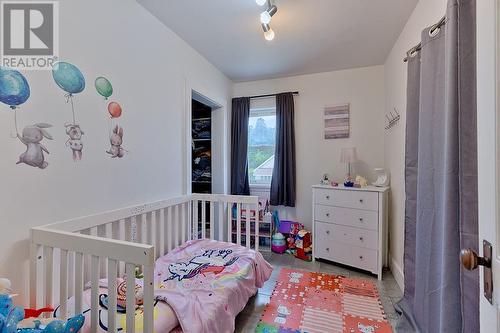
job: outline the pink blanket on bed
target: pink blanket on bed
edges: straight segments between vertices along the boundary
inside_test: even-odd
[[[234,332],[235,317],[245,306],[248,300],[264,283],[271,276],[272,266],[266,262],[260,253],[235,244],[225,243],[204,239],[190,241],[172,251],[157,260],[155,270],[155,295],[157,299],[167,302],[175,312],[184,332],[212,333],[217,332]]]

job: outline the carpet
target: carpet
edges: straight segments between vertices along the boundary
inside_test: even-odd
[[[392,329],[385,315],[376,286],[373,282],[365,280],[348,278],[334,275],[283,268],[280,273],[269,304],[265,308],[260,321],[256,329],[256,333],[392,333]]]

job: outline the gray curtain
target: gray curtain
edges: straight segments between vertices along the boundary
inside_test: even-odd
[[[248,152],[248,131],[250,107],[250,99],[246,97],[234,98],[232,101],[231,136],[231,194],[236,195],[250,195],[248,168],[248,160],[247,156]]]
[[[460,266],[459,253],[461,248],[478,249],[477,192],[477,157],[475,45],[475,0],[449,0],[445,24],[434,37],[430,35],[430,27],[422,32],[422,50],[412,57],[409,54],[407,95],[406,178],[405,249],[404,263],[405,285],[404,299],[398,304],[403,314],[396,329],[402,332],[414,331],[427,333],[440,332],[479,332],[479,273],[466,271]]]
[[[295,207],[296,191],[296,163],[295,142],[294,119],[294,98],[293,93],[284,93],[276,95],[276,144],[274,162],[274,167],[271,185],[270,198],[270,204],[274,206],[282,206]]]

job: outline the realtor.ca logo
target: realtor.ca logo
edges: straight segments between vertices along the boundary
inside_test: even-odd
[[[14,68],[22,70],[51,70],[53,63],[57,61],[59,50],[58,1],[0,1],[0,66]]]

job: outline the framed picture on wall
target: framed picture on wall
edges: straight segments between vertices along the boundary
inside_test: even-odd
[[[324,109],[324,138],[327,140],[334,139],[338,139],[349,138],[350,132],[350,104],[349,103],[345,104],[341,104],[332,106],[326,106]]]

